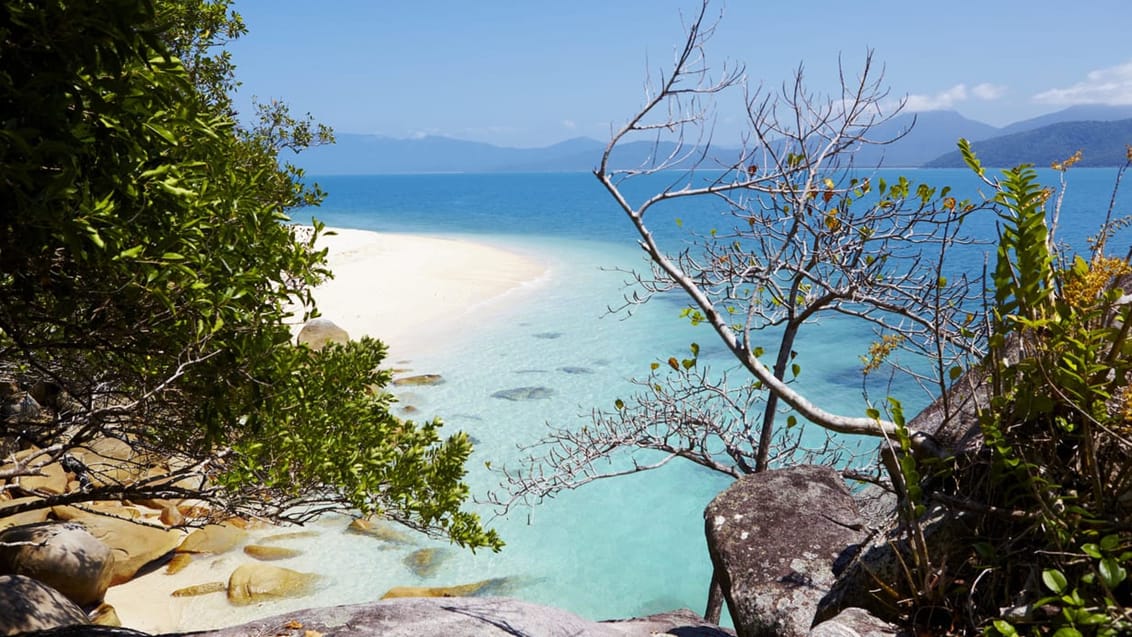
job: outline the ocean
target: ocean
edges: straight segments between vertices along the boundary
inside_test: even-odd
[[[541,174],[313,176],[329,196],[319,209],[297,211],[295,221],[305,222],[311,213],[329,226],[471,239],[529,254],[549,264],[550,274],[522,305],[490,322],[477,321],[473,311],[467,317],[467,329],[441,349],[408,361],[389,361],[389,365],[444,376],[444,384],[400,391],[400,401],[418,409],[422,417],[441,416],[447,429],[468,431],[477,445],[468,470],[477,510],[508,543],[501,553],[463,551],[442,541],[424,540],[413,546],[382,547],[373,539],[341,532],[346,521],[334,517],[314,524],[323,534],[316,540],[294,540],[304,554],[282,565],[327,576],[316,597],[275,603],[249,611],[262,616],[301,607],[371,601],[393,586],[452,585],[497,578],[492,592],[559,607],[593,619],[630,617],[685,607],[703,613],[712,569],[704,540],[702,510],[731,479],[679,459],[653,471],[592,483],[531,507],[519,506],[500,518],[485,500],[500,484],[499,467],[516,468],[529,447],[551,426],[579,428],[588,424],[594,408],[607,409],[636,390],[630,379],[646,377],[651,362],[686,357],[691,343],[699,343],[701,364],[721,369],[733,366],[707,326],[694,327],[680,317],[684,299],[669,294],[626,312],[611,311],[623,305],[628,271],[646,267],[630,224],[594,176],[584,173]],[[797,360],[803,370],[797,382],[802,391],[818,397],[831,412],[864,415],[860,357],[874,338],[870,328],[842,319],[826,318],[801,332]],[[1104,169],[1072,170],[1057,238],[1082,250],[1105,216],[1116,171]],[[652,221],[660,239],[679,250],[690,227],[708,228],[714,222],[710,206],[682,204],[658,211]],[[953,186],[959,196],[974,196],[981,188],[974,176],[963,170],[901,171],[914,181]],[[931,397],[907,381],[879,389],[899,398],[910,415],[926,405]],[[405,562],[408,553],[422,547],[437,547],[438,570],[427,576],[416,575]],[[247,618],[249,610],[233,611],[232,618],[194,617],[190,600],[184,616],[187,629]],[[499,391],[520,387],[545,387],[544,398],[514,402],[492,396]],[[971,233],[993,241],[995,220],[990,212],[969,221]],[[632,197],[643,197],[672,179],[666,174],[628,188]],[[979,269],[988,246],[969,247],[960,262]],[[846,440],[863,451],[875,448],[875,440]],[[1132,212],[1130,197],[1120,197],[1117,211]],[[1129,245],[1123,235],[1112,251],[1122,255]],[[1055,185],[1056,174],[1042,170],[1043,181]]]

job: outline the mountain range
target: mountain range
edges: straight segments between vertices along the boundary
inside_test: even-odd
[[[853,154],[855,165],[899,168],[963,166],[955,145],[960,137],[967,138],[985,166],[1005,167],[1027,162],[1041,166],[1068,158],[1078,150],[1083,151],[1082,166],[1122,166],[1127,157],[1127,144],[1132,144],[1132,106],[1080,105],[999,128],[963,117],[957,112],[944,110],[902,114],[870,130],[870,140],[893,140],[888,144],[864,145]],[[438,136],[404,139],[376,135],[338,134],[336,144],[312,148],[287,159],[312,175],[355,174],[474,172],[557,172],[593,170],[606,143],[581,136],[542,148],[511,148]],[[672,143],[630,142],[617,147],[611,164],[616,167],[642,166],[653,157],[666,157],[675,148]],[[725,163],[738,156],[739,150],[719,143],[713,147],[711,156]]]

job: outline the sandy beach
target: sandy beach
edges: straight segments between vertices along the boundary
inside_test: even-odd
[[[447,343],[467,325],[498,319],[546,280],[547,267],[532,257],[470,241],[335,228],[332,235],[322,237],[319,246],[328,248],[328,260],[335,277],[315,290],[314,295],[322,316],[345,328],[352,338],[368,335],[381,339],[390,347],[388,362],[403,361]],[[233,612],[223,594],[190,599],[170,597],[171,591],[208,581],[221,580],[240,563],[254,561],[240,552],[199,560],[177,575],[166,575],[163,568],[108,590],[106,601],[114,606],[124,626],[152,633],[178,631],[184,624],[182,613],[191,612],[198,627],[201,614],[217,616],[220,626],[229,623],[219,618],[230,617]],[[271,604],[248,610],[260,617],[273,614]]]
[[[353,337],[368,335],[381,339],[389,346],[391,362],[439,347],[467,324],[491,320],[538,286],[547,273],[546,266],[531,257],[488,245],[467,241],[415,235],[391,234],[345,229],[332,229],[333,234],[321,238],[319,245],[328,249],[328,260],[335,277],[315,290],[314,296],[322,316],[341,326]]]

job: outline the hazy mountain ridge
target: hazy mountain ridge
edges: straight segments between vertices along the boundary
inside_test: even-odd
[[[1132,106],[1080,105],[999,128],[966,118],[954,111],[931,111],[902,114],[871,129],[869,140],[892,143],[864,144],[852,157],[856,166],[898,168],[962,166],[954,145],[961,136],[969,140],[987,166],[1008,166],[1024,163],[1044,164],[1067,158],[1078,150],[1083,150],[1082,166],[1113,166],[1125,163],[1125,144],[1132,143]],[[438,136],[404,139],[375,135],[340,133],[336,145],[313,148],[288,159],[311,174],[356,174],[520,172],[564,172],[593,170],[606,143],[582,136],[542,148],[511,148]],[[654,157],[667,157],[674,147],[671,143],[634,142],[618,147],[611,163],[619,169],[647,165]],[[725,163],[738,157],[738,149],[715,146],[710,157]],[[673,167],[687,167],[687,161]]]

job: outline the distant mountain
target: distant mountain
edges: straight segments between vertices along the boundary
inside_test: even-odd
[[[1068,157],[1079,148],[1085,151],[1082,165],[1116,165],[1124,162],[1124,144],[1132,142],[1125,126],[1132,117],[1132,106],[1083,105],[1015,123],[1001,129],[967,118],[954,111],[930,111],[902,114],[870,130],[869,138],[876,141],[895,140],[885,145],[864,145],[856,150],[852,160],[860,169],[881,166],[889,168],[961,166],[955,146],[960,137],[969,139],[988,165],[1006,166],[1026,162],[1042,165]],[[542,148],[510,148],[437,136],[403,139],[375,135],[339,134],[335,145],[313,148],[288,159],[311,174],[366,174],[464,172],[564,172],[593,170],[606,143],[581,136]],[[631,142],[617,147],[612,162],[617,169],[643,166],[668,157],[674,147],[671,143]],[[714,146],[705,165],[713,166],[717,160],[726,163],[738,157],[737,149]],[[671,167],[689,167],[689,161]]]
[[[404,173],[551,172],[592,171],[599,162],[606,143],[588,138],[575,138],[543,148],[506,148],[484,143],[434,136],[412,139],[399,139],[375,135],[338,134],[336,144],[312,148],[286,159],[313,175],[388,174]],[[666,159],[676,147],[672,143],[630,142],[619,146],[611,159],[612,165],[621,168],[631,168],[647,165],[658,159]],[[737,155],[737,151],[713,147],[713,156]],[[673,164],[674,168],[689,166],[687,162]]]
[[[881,141],[897,139],[889,145],[865,145],[854,154],[854,162],[857,166],[866,167],[881,165],[888,168],[917,167],[955,148],[955,144],[960,137],[972,140],[984,139],[998,134],[998,128],[964,117],[955,111],[938,110],[901,114],[888,121],[873,128],[868,135],[871,140]]]
[[[998,135],[1009,135],[1041,128],[1049,125],[1066,122],[1096,121],[1101,122],[1116,121],[1132,118],[1132,105],[1081,104],[1069,107],[1063,110],[1014,123],[1000,129]]]
[[[984,165],[992,167],[1006,167],[1026,163],[1038,166],[1048,166],[1052,163],[1066,159],[1079,150],[1084,151],[1079,166],[1115,166],[1124,164],[1127,156],[1127,145],[1132,143],[1132,118],[1116,121],[1077,121],[1057,123],[1019,133],[991,138],[972,143],[972,148]],[[959,152],[955,151],[941,156],[925,164],[928,168],[962,167],[963,162]]]

